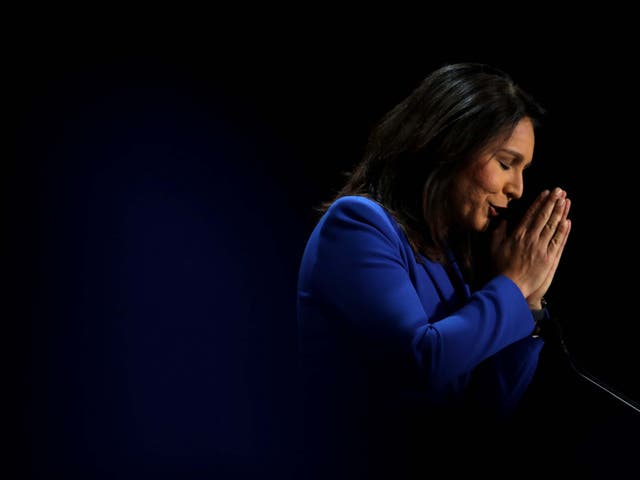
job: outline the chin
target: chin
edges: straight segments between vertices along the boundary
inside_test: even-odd
[[[491,220],[487,217],[484,221],[485,222],[481,222],[474,227],[477,227],[473,230],[480,233],[484,232],[488,230],[491,224]]]

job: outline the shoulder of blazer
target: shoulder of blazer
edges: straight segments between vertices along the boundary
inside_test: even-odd
[[[375,201],[366,197],[352,195],[341,197],[336,200],[327,211],[327,215],[343,215],[356,220],[360,220],[373,225],[377,227],[387,234],[391,234],[395,237],[400,237],[399,227],[397,223],[386,209],[382,205]]]

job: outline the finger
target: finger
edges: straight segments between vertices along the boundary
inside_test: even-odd
[[[564,219],[558,226],[555,233],[549,242],[548,248],[552,254],[561,254],[563,250],[571,228],[571,219]]]
[[[571,223],[569,220],[565,220],[568,222],[568,228],[560,246],[555,256],[549,271],[543,283],[545,291],[551,284],[554,277],[565,247],[571,228]]]
[[[539,238],[544,241],[550,241],[550,240],[556,232],[563,220],[566,208],[566,200],[564,197],[560,197],[555,203],[555,204],[544,224],[536,223],[536,227],[531,231],[536,233],[539,228]]]
[[[522,218],[515,230],[516,231],[525,231],[530,228],[532,223],[539,213],[540,208],[544,205],[545,199],[549,198],[550,192],[549,190],[545,190],[538,195],[538,196],[530,206],[522,217]]]
[[[564,235],[561,241],[562,242],[559,248],[559,250],[558,255],[561,256],[563,252],[569,236],[571,229],[572,223],[570,219],[565,219],[563,222],[564,227],[565,231],[563,235]]]
[[[532,220],[529,229],[534,235],[539,236],[550,218],[559,199],[565,197],[567,193],[558,187],[556,187],[549,195]]]
[[[562,220],[567,222],[567,230],[562,240],[561,238],[561,243],[555,257],[550,270],[550,275],[548,279],[549,284],[554,275],[565,247],[571,228],[571,224],[570,220]]]
[[[568,218],[568,214],[571,206],[571,200],[567,198],[566,197],[565,206],[565,210],[563,214],[562,220],[564,220]]]

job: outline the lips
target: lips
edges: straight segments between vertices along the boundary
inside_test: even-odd
[[[506,213],[507,207],[499,207],[495,205],[491,204],[489,204],[489,216],[491,217],[495,217],[504,215]]]

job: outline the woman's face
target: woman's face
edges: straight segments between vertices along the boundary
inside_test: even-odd
[[[493,145],[476,157],[455,176],[453,183],[452,198],[456,225],[463,230],[482,231],[486,230],[492,217],[497,216],[500,209],[506,208],[509,200],[520,198],[523,192],[523,170],[531,163],[534,149],[534,130],[530,118],[524,118],[516,126],[511,135],[506,141]]]

